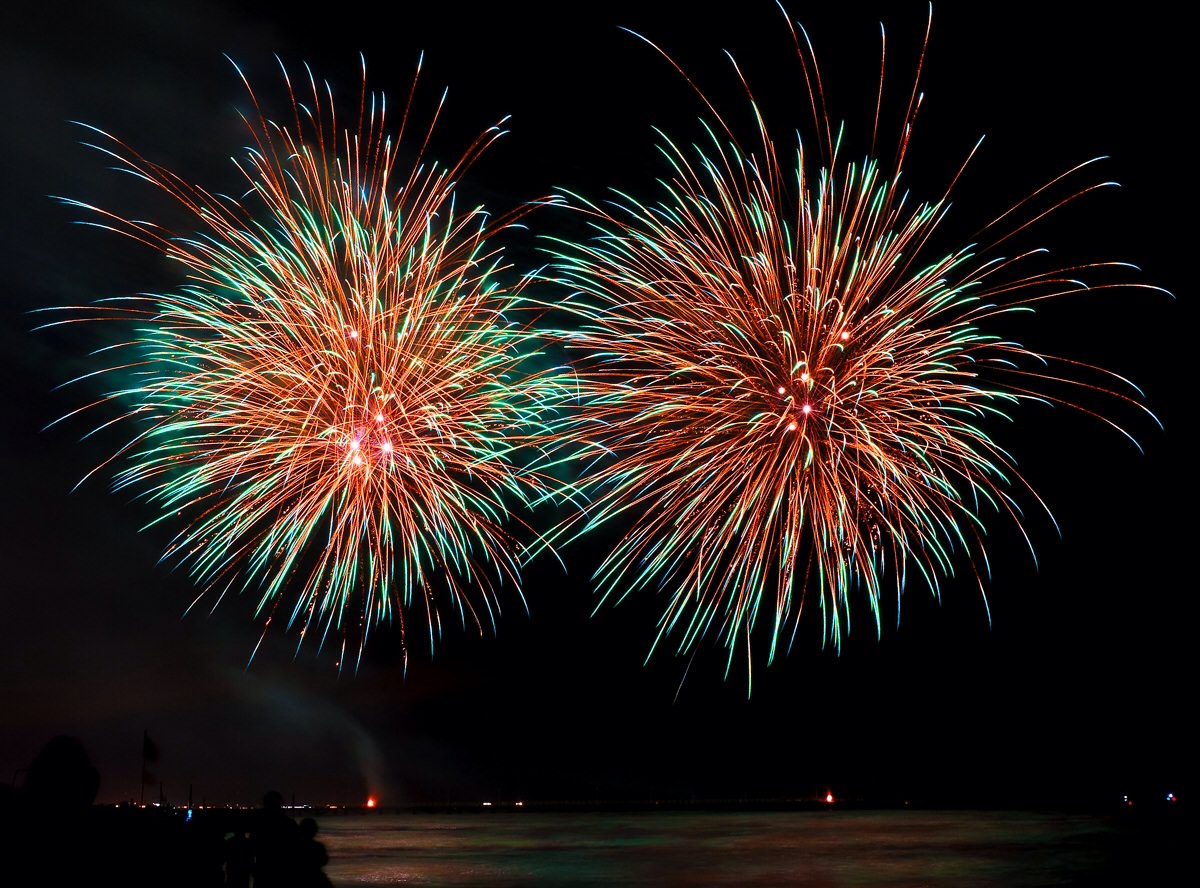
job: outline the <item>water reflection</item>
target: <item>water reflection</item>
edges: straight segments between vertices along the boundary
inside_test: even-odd
[[[936,888],[1110,884],[1120,873],[1144,877],[1174,865],[1164,854],[1172,849],[1154,830],[1130,830],[1127,824],[1091,815],[1024,812],[938,812],[905,810],[872,812],[653,813],[505,813],[324,817],[321,828],[332,858],[327,871],[335,885],[419,885],[428,888],[589,888],[603,886],[745,886],[812,886],[818,888],[877,886],[928,886]]]

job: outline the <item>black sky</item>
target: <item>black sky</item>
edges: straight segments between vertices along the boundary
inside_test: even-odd
[[[790,656],[756,672],[749,700],[742,669],[723,681],[721,651],[712,644],[690,661],[662,656],[643,666],[660,603],[640,600],[590,616],[590,547],[564,553],[570,572],[546,562],[527,575],[528,614],[511,598],[495,638],[450,631],[433,653],[415,650],[405,676],[395,647],[384,636],[356,674],[274,632],[250,668],[245,662],[258,636],[247,599],[182,616],[192,597],[187,579],[156,563],[167,531],[138,531],[150,514],[99,476],[71,490],[108,452],[103,441],[79,441],[84,425],[42,428],[80,404],[84,389],[53,390],[88,368],[96,332],[35,333],[30,310],[173,286],[175,271],[146,248],[74,222],[82,216],[50,195],[78,198],[136,217],[165,205],[82,145],[78,120],[104,128],[171,169],[214,190],[235,186],[245,94],[226,53],[268,97],[279,84],[274,54],[295,70],[306,61],[344,97],[357,97],[359,53],[366,55],[370,86],[401,100],[424,49],[423,96],[450,89],[438,136],[452,150],[507,114],[511,131],[483,156],[464,185],[499,211],[565,186],[598,197],[608,185],[657,199],[654,125],[690,139],[702,108],[680,76],[622,25],[657,41],[734,119],[745,109],[723,48],[736,56],[780,133],[807,122],[804,90],[779,10],[769,1],[720,4],[714,14],[688,3],[608,2],[545,15],[540,4],[334,6],[309,19],[287,4],[99,2],[8,6],[0,15],[0,228],[4,443],[0,557],[0,781],[14,779],[53,734],[79,736],[101,770],[103,801],[138,794],[141,732],[147,728],[163,752],[155,767],[168,797],[251,802],[273,787],[302,801],[360,802],[370,791],[390,800],[783,797],[816,793],[1018,801],[1043,794],[1182,791],[1195,745],[1191,626],[1194,473],[1184,454],[1194,395],[1181,370],[1192,351],[1195,179],[1185,134],[1196,93],[1187,27],[1161,4],[1142,3],[1125,19],[1097,16],[1093,4],[1063,4],[1051,15],[1031,3],[936,4],[923,86],[927,100],[910,148],[909,187],[933,199],[980,136],[987,138],[956,192],[952,218],[963,236],[1075,163],[1106,154],[1093,179],[1121,182],[1048,217],[1030,234],[1066,262],[1117,259],[1141,266],[1139,279],[1174,292],[1174,299],[1144,290],[1105,291],[1044,312],[1027,330],[1032,345],[1101,364],[1138,382],[1166,431],[1132,413],[1120,414],[1145,453],[1098,420],[1030,406],[1003,435],[1063,531],[1032,509],[1026,527],[1038,555],[1036,566],[1012,527],[995,526],[989,615],[971,582],[949,583],[939,604],[915,583],[879,638],[862,618],[839,653],[822,647],[813,621]],[[832,113],[859,140],[873,110],[881,20],[887,29],[889,102],[882,141],[889,146],[927,19],[924,3],[796,3],[789,10],[811,33]],[[515,262],[537,263],[531,242],[512,245]],[[529,220],[535,231],[563,223],[549,210]]]

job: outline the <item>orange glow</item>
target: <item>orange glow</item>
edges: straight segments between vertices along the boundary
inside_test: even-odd
[[[826,795],[823,800],[828,804],[833,804],[835,800],[832,792],[827,791]]]
[[[373,796],[369,796],[366,802],[366,808],[375,808],[377,805],[377,799]]]

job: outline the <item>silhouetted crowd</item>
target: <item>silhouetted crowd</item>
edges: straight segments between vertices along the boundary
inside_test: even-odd
[[[329,860],[324,844],[317,840],[318,822],[309,816],[298,822],[283,809],[281,793],[267,792],[261,809],[251,811],[211,810],[191,811],[166,807],[94,806],[101,779],[78,740],[60,735],[45,745],[27,770],[21,785],[0,785],[0,881],[15,888],[27,885],[76,887],[89,885],[154,886],[265,888],[331,888],[323,868]]]

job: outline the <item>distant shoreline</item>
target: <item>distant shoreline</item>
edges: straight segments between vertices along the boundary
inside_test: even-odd
[[[424,815],[518,815],[524,813],[550,813],[759,812],[821,813],[913,810],[927,812],[945,811],[1056,812],[1141,819],[1149,817],[1173,818],[1185,816],[1182,803],[1163,800],[1132,802],[1118,800],[1109,802],[1032,799],[1025,803],[1003,802],[982,799],[976,802],[936,800],[885,800],[837,799],[830,801],[811,799],[705,799],[697,800],[663,799],[656,800],[523,800],[420,802],[376,806],[323,804],[285,806],[284,810],[293,816],[335,817],[343,816]],[[127,803],[95,805],[102,809],[187,814],[188,805],[141,805]],[[250,813],[256,810],[255,806],[233,805],[196,805],[191,808],[197,815]]]

